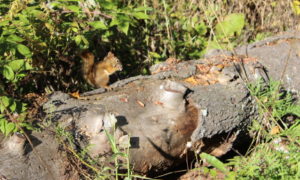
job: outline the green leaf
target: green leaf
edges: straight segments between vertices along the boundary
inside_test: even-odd
[[[93,28],[98,29],[103,29],[103,30],[107,29],[106,24],[105,26],[104,22],[100,21],[95,21],[87,23],[93,27]]]
[[[0,28],[1,26],[5,26],[9,25],[9,20],[5,20],[0,22]]]
[[[146,7],[140,6],[142,7],[138,7],[132,10],[136,12],[145,11],[151,11],[154,9],[150,7]]]
[[[76,13],[79,13],[80,11],[80,7],[73,5],[68,5],[70,6],[65,6],[66,8]]]
[[[220,22],[216,25],[216,35],[219,37],[232,37],[235,33],[238,35],[240,35],[245,23],[245,15],[241,13],[232,13],[234,14],[230,14],[225,17],[224,21]]]
[[[205,159],[205,160],[216,168],[223,172],[223,173],[227,173],[229,171],[226,169],[226,165],[219,160],[215,157],[206,153],[201,153],[200,155],[201,159]]]
[[[85,36],[81,36],[81,38],[84,43],[84,44],[88,46],[89,45],[89,41],[87,40]]]
[[[7,136],[11,133],[16,129],[16,125],[14,123],[10,122],[6,125],[5,131],[5,135]]]
[[[138,19],[149,19],[149,16],[146,14],[142,12],[136,12],[132,13],[133,16]]]
[[[200,23],[196,25],[195,24],[195,29],[198,33],[200,35],[205,35],[207,32],[207,27],[204,22],[202,22]]]
[[[78,36],[75,36],[74,40],[77,46],[78,45],[79,45],[81,41],[82,37],[81,39],[81,35],[76,35]]]
[[[7,41],[11,42],[15,43],[13,42],[18,42],[19,43],[24,41],[24,39],[14,34],[10,35],[7,39]]]
[[[17,26],[19,26],[21,24],[22,25],[26,25],[30,24],[30,22],[27,15],[23,14],[19,14],[19,16],[18,16],[20,20],[21,21],[13,21],[13,23]]]
[[[46,14],[42,11],[34,9],[35,10],[31,10],[30,13],[36,18],[40,20],[42,20],[42,21],[47,19]]]
[[[18,44],[17,47],[18,52],[26,57],[31,57],[31,52],[28,47],[22,44]]]
[[[17,105],[15,101],[9,106],[10,111],[13,112],[16,110]]]
[[[19,59],[21,60],[14,60],[9,62],[8,66],[10,66],[13,71],[16,72],[20,71],[25,70],[25,60],[23,59]]]
[[[4,65],[3,69],[3,73],[2,71],[4,77],[9,80],[13,80],[14,78],[14,73],[11,67],[7,65]]]
[[[127,35],[128,34],[129,26],[130,25],[129,22],[123,22],[125,23],[118,24],[118,29],[122,32]]]
[[[3,134],[5,134],[6,124],[7,124],[7,120],[3,118],[1,118],[0,121],[0,129]]]
[[[33,68],[26,60],[25,65],[25,69],[23,70],[32,70]]]
[[[117,18],[115,16],[110,23],[109,26],[112,27],[119,24],[119,22]]]
[[[149,55],[152,57],[157,58],[161,58],[161,55],[157,54],[159,53],[153,52],[149,52]]]
[[[109,10],[116,10],[117,8],[117,4],[113,3],[115,2],[104,0],[100,0],[100,2],[99,3],[102,8]]]
[[[10,102],[10,98],[6,96],[1,96],[0,98],[1,104],[5,106],[5,107],[9,106]]]

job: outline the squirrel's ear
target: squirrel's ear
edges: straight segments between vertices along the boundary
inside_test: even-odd
[[[110,51],[109,51],[107,55],[108,57],[113,56],[115,55]]]

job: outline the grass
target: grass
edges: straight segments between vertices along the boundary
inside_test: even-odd
[[[253,97],[256,101],[259,114],[258,119],[253,120],[253,124],[249,127],[249,131],[253,138],[252,144],[244,156],[236,156],[228,161],[230,163],[223,163],[216,159],[211,160],[211,157],[207,156],[202,156],[202,159],[209,160],[208,162],[217,169],[222,170],[223,173],[227,175],[225,179],[300,179],[300,121],[299,117],[300,107],[295,101],[293,94],[282,89],[280,82],[272,81],[268,85],[264,85],[260,81],[249,85],[249,89]],[[213,171],[205,170],[213,177],[215,173]],[[224,171],[224,167],[232,171]]]
[[[105,130],[109,142],[112,150],[111,158],[105,158],[109,161],[105,163],[100,163],[99,159],[102,157],[95,158],[91,158],[88,154],[89,146],[85,148],[78,151],[75,148],[75,140],[72,134],[62,128],[58,127],[56,129],[56,135],[60,143],[69,154],[70,161],[75,168],[80,174],[81,178],[88,179],[106,180],[107,179],[125,179],[127,180],[135,178],[144,179],[150,179],[148,178],[133,174],[132,168],[130,164],[129,155],[129,145],[125,149],[122,145],[122,149],[117,143],[114,134],[109,132]],[[125,169],[127,173],[122,173],[119,171],[120,169],[124,170]]]

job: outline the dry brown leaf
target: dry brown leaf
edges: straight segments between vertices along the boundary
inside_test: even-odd
[[[208,73],[211,67],[209,65],[205,64],[197,64],[196,66],[200,72],[201,73]]]
[[[164,104],[160,101],[155,101],[154,104],[158,105],[162,105]]]
[[[279,134],[280,133],[280,129],[279,126],[275,126],[271,129],[270,134],[272,135]]]
[[[74,98],[79,99],[80,97],[79,91],[74,92],[69,94]]]
[[[197,85],[198,83],[194,76],[192,76],[190,77],[185,79],[184,81],[193,85]]]
[[[166,61],[167,64],[175,64],[181,61],[177,59],[172,57],[169,57]]]
[[[138,100],[137,101],[136,100],[137,104],[141,106],[141,107],[145,107],[145,104]]]
[[[128,102],[128,98],[120,98],[121,103],[122,102],[126,102],[127,103]]]

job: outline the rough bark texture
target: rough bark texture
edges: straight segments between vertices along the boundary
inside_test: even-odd
[[[105,92],[101,89],[86,93],[79,100],[61,92],[54,92],[43,107],[46,114],[45,119],[60,126],[73,135],[78,149],[83,149],[90,144],[93,144],[88,152],[91,157],[99,157],[100,163],[108,163],[107,159],[111,154],[111,149],[106,132],[115,135],[116,144],[124,148],[130,140],[130,159],[135,171],[145,174],[154,173],[160,173],[184,161],[191,151],[211,153],[216,156],[221,156],[227,153],[235,143],[241,141],[247,126],[256,115],[256,106],[245,85],[246,78],[251,81],[260,78],[268,82],[268,76],[274,79],[280,79],[282,70],[286,67],[283,79],[289,89],[299,90],[300,79],[297,73],[297,68],[300,68],[299,52],[300,40],[294,39],[299,37],[299,33],[292,33],[273,38],[236,49],[238,56],[231,56],[231,52],[219,51],[213,51],[209,53],[201,60],[179,62],[174,59],[170,59],[164,63],[151,67],[152,75],[134,77],[120,81],[112,85],[113,91]],[[75,169],[71,169],[66,158],[66,152],[60,151],[60,145],[49,130],[38,133],[34,133],[30,136],[34,141],[34,152],[26,142],[24,154],[22,147],[26,139],[17,137],[15,141],[11,139],[2,140],[0,152],[0,175],[8,178],[25,179],[78,179]],[[245,55],[246,48],[248,53],[248,57],[242,57],[238,55]],[[55,129],[51,126],[45,129]],[[269,74],[264,73],[266,69]],[[38,157],[42,157],[42,162]]]

